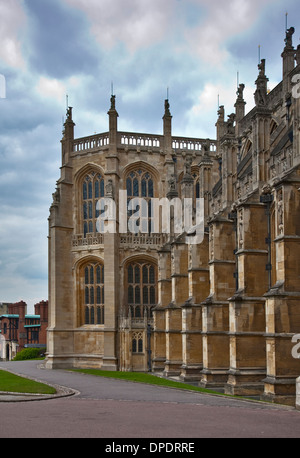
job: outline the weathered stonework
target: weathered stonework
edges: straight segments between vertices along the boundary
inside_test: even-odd
[[[216,125],[216,140],[173,137],[169,100],[165,101],[162,135],[130,133],[118,131],[115,96],[111,98],[108,132],[78,139],[74,138],[73,109],[68,110],[62,141],[62,167],[49,216],[49,319],[47,367],[94,367],[113,370],[153,371],[239,395],[255,395],[271,401],[296,404],[296,379],[300,373],[299,359],[292,356],[292,339],[300,330],[300,98],[295,96],[294,76],[300,73],[300,53],[292,45],[293,28],[286,31],[285,46],[282,54],[283,80],[269,93],[265,59],[260,62],[254,92],[255,107],[245,115],[244,84],[238,86],[235,110],[226,120],[224,106],[219,107]],[[149,208],[151,198],[167,199],[192,199],[194,225],[196,198],[204,199],[204,237],[200,244],[192,244],[191,239],[198,226],[190,227],[179,233],[176,229],[176,209],[170,206],[170,230],[164,231],[161,220],[154,233],[150,229],[151,221],[157,222],[158,214],[150,214],[139,220],[141,230],[129,231],[127,223],[134,217],[132,209],[126,210],[127,199],[118,193],[127,190],[127,198],[144,197]],[[105,233],[95,226],[98,216],[96,202],[101,197],[112,198],[116,204],[116,219],[104,223],[104,228],[114,224],[115,233]],[[125,228],[121,210],[125,206]]]

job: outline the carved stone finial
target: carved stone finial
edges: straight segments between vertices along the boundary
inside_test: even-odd
[[[234,128],[235,114],[233,113],[229,115],[228,114],[227,129],[227,133],[230,134],[234,134],[235,130]]]
[[[67,121],[72,121],[72,107],[68,107],[67,110],[66,117],[67,115]]]
[[[243,100],[243,94],[245,87],[245,85],[243,84],[239,84],[239,86],[237,90],[237,99],[239,100]]]
[[[166,99],[165,102],[165,116],[171,116],[170,109],[170,105],[168,99]]]
[[[53,200],[53,204],[58,204],[60,201],[60,189],[58,188],[56,188],[56,190],[52,195]]]
[[[294,27],[290,27],[286,32],[286,37],[285,39],[286,47],[290,47],[294,46],[292,44],[292,37],[295,31]]]
[[[225,112],[224,107],[225,106],[221,105],[218,110],[219,121],[224,121]]]
[[[111,95],[111,100],[110,98],[111,105],[110,109],[113,110],[115,110],[116,107],[115,102],[116,97],[115,95]]]
[[[203,151],[204,149],[204,154],[207,154],[205,155],[209,154],[210,150],[210,139],[206,139],[206,140],[202,145]]]
[[[267,105],[267,85],[268,79],[265,74],[265,59],[262,59],[260,64],[258,65],[259,73],[258,77],[256,81],[256,90],[254,94],[255,102],[256,106],[262,107]]]
[[[261,61],[259,65],[258,63],[259,75],[259,76],[263,76],[264,78],[265,74],[265,59],[261,59]]]

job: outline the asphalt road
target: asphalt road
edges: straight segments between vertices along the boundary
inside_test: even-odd
[[[18,374],[29,376],[40,381],[71,388],[77,391],[75,395],[56,399],[21,402],[0,402],[0,438],[104,438],[104,447],[118,444],[118,439],[126,439],[126,444],[130,444],[129,439],[147,439],[165,441],[169,439],[188,440],[203,438],[300,438],[300,412],[290,407],[218,396],[116,380],[59,370],[49,370],[41,369],[36,361],[0,362],[0,368],[7,369]]]

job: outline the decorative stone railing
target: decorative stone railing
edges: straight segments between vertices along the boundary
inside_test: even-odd
[[[104,134],[99,134],[91,136],[81,138],[73,140],[73,150],[74,154],[75,152],[80,153],[84,151],[93,150],[108,146],[109,144],[109,134],[107,133],[102,133]]]
[[[120,234],[120,245],[127,245],[131,248],[137,247],[142,248],[154,248],[161,247],[168,242],[169,238],[169,234],[164,233],[158,234],[140,234],[134,235],[136,234],[127,233],[129,234]]]
[[[118,132],[118,143],[126,146],[131,147],[160,148],[163,143],[163,137],[158,135],[145,134],[135,133],[122,132]]]
[[[119,146],[137,150],[141,148],[144,149],[162,151],[164,144],[164,136],[142,133],[118,132],[117,137],[117,142]],[[109,144],[109,132],[97,134],[91,136],[74,139],[73,144],[73,154],[79,154],[103,148],[107,148]],[[214,152],[216,151],[216,140],[199,139],[195,138],[181,137],[172,137],[172,147],[175,152],[180,151],[203,152],[205,147],[209,142],[209,151]]]
[[[214,152],[216,151],[217,142],[214,140],[200,139],[184,137],[172,137],[172,147],[176,152],[176,150],[199,151],[199,152],[204,151],[204,146],[205,148],[209,142],[209,151]]]
[[[73,248],[77,247],[83,247],[99,245],[103,245],[104,241],[102,233],[97,233],[95,234],[88,234],[85,236],[82,234],[78,234],[73,236],[72,243]]]
[[[142,248],[157,248],[162,246],[169,241],[169,234],[164,233],[158,234],[134,234],[129,233],[125,234],[120,234],[120,245],[127,245],[131,248],[137,247]],[[104,244],[104,238],[105,234],[101,233],[94,234],[86,234],[86,237],[82,234],[78,234],[74,235],[72,241],[72,245],[74,248],[79,247],[84,247],[102,245]]]
[[[134,318],[130,316],[119,316],[119,328],[122,329],[126,329],[139,328],[146,329],[148,324],[153,328],[154,322],[153,318],[150,318],[145,315],[144,317],[138,318]]]

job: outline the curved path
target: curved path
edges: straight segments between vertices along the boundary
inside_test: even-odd
[[[44,382],[70,388],[76,391],[76,395],[46,400],[19,402],[1,402],[0,437],[55,438],[154,438],[158,439],[195,438],[251,438],[300,437],[300,412],[290,407],[218,396],[116,380],[60,370],[45,370],[35,361],[26,361],[22,362],[0,362],[0,368]]]

